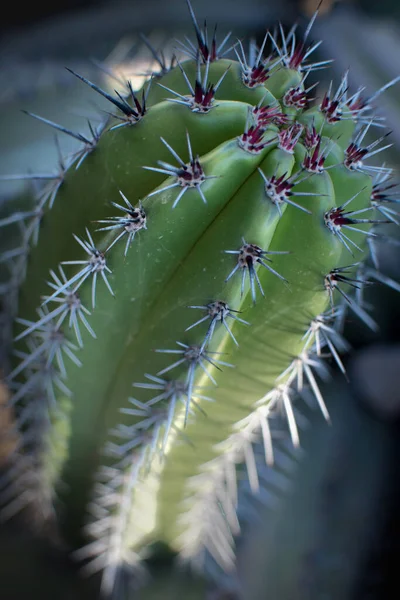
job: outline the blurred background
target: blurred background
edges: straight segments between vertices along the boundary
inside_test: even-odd
[[[372,331],[352,316],[345,325],[345,335],[352,347],[345,359],[351,385],[332,366],[332,381],[323,386],[328,406],[334,418],[330,430],[320,417],[310,412],[301,457],[285,450],[295,464],[289,492],[277,506],[270,502],[272,476],[259,461],[264,487],[259,498],[243,500],[243,534],[238,543],[238,578],[211,589],[207,597],[214,600],[232,598],[280,600],[389,600],[399,598],[397,576],[400,553],[400,298],[393,282],[400,282],[400,227],[393,222],[387,238],[378,239],[374,249],[380,269],[390,280],[390,286],[378,282],[369,289],[364,298],[378,327]],[[176,39],[192,32],[185,0],[63,0],[50,4],[39,0],[24,7],[11,6],[0,22],[0,175],[39,173],[53,173],[60,165],[52,129],[22,113],[22,109],[36,113],[76,131],[87,132],[87,119],[100,122],[104,103],[65,70],[66,65],[107,89],[118,88],[120,78],[131,79],[137,89],[143,79],[141,74],[154,67],[152,55],[138,34],[144,33],[156,48],[162,47],[172,54]],[[365,95],[370,95],[400,74],[400,2],[396,0],[323,0],[311,38],[324,40],[319,51],[321,59],[334,58],[332,70],[316,72],[322,90],[332,78],[336,84],[348,67],[351,90],[365,85]],[[0,593],[2,600],[96,598],[96,582],[81,580],[60,544],[50,543],[42,535],[31,538],[18,520],[0,526]],[[303,31],[318,4],[317,0],[192,0],[200,24],[206,16],[210,29],[217,22],[221,39],[229,30],[238,38],[251,37],[262,40],[266,30],[280,20],[286,29],[298,21]],[[394,167],[400,167],[400,83],[384,92],[377,101],[379,115],[386,116],[394,147],[385,153],[384,161]],[[191,598],[193,582],[180,575],[171,584],[170,556],[154,565],[156,581],[164,583],[137,597],[150,598],[171,598]],[[0,214],[9,211],[27,189],[26,181],[0,181]],[[73,151],[77,142],[69,136],[59,136],[61,154]],[[0,420],[0,461],[6,450],[1,434],[10,424],[4,410]],[[7,395],[0,392],[0,405]]]

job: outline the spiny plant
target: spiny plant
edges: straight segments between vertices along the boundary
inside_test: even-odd
[[[110,94],[77,73],[70,72],[110,102],[112,111],[100,127],[90,126],[90,136],[75,132],[35,114],[40,121],[81,142],[80,150],[60,160],[59,173],[22,176],[47,182],[35,196],[21,197],[16,210],[0,218],[4,249],[1,255],[4,339],[10,358],[5,379],[10,389],[18,439],[3,483],[4,519],[29,506],[34,508],[37,522],[55,521],[65,541],[89,572],[102,571],[102,593],[112,595],[122,578],[140,580],[144,559],[160,542],[200,569],[207,554],[227,573],[234,569],[239,479],[245,471],[253,491],[259,487],[253,444],[262,439],[267,465],[274,463],[274,436],[280,435],[280,417],[285,417],[293,446],[301,444],[295,394],[310,389],[326,420],[330,420],[316,377],[328,374],[324,359],[329,355],[344,374],[341,352],[347,348],[339,330],[348,310],[374,328],[361,293],[374,279],[398,289],[400,285],[363,263],[378,233],[374,226],[396,220],[385,207],[396,201],[391,167],[371,165],[368,160],[387,148],[385,132],[369,143],[364,142],[383,122],[373,113],[379,92],[368,98],[362,88],[350,95],[347,72],[335,92],[332,83],[321,97],[309,98],[314,86],[306,81],[332,61],[312,61],[319,44],[309,42],[315,14],[302,37],[280,26],[275,34],[267,32],[260,46],[250,40],[248,52],[241,41],[209,39],[206,27],[201,29],[187,0],[196,38],[178,43],[186,59],[169,61],[151,49],[160,67],[137,92],[128,81],[124,90]]]

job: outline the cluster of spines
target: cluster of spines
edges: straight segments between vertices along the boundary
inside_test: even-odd
[[[338,352],[346,348],[345,342],[338,331],[334,328],[335,316],[329,312],[313,320],[304,337],[303,351],[293,360],[286,371],[277,379],[275,387],[256,403],[252,412],[233,427],[231,435],[216,447],[216,457],[202,466],[201,472],[188,480],[182,514],[180,518],[183,531],[180,538],[183,559],[188,560],[195,568],[204,567],[205,552],[209,553],[217,563],[228,572],[235,568],[234,539],[240,532],[238,516],[238,492],[237,469],[242,463],[246,470],[246,481],[253,495],[266,494],[273,500],[278,489],[289,484],[290,465],[294,466],[299,455],[286,447],[288,440],[281,418],[287,421],[291,444],[298,451],[300,444],[299,429],[307,425],[307,421],[294,404],[295,395],[305,393],[306,382],[313,393],[313,402],[321,408],[325,418],[330,419],[313,371],[326,376],[326,368],[320,359],[323,349],[327,349],[344,371]],[[262,442],[262,460],[268,466],[274,465],[274,471],[268,471],[267,480],[260,485],[257,452]]]
[[[295,448],[299,448],[302,417],[293,403],[298,393],[305,394],[306,388],[311,390],[313,404],[319,406],[325,418],[330,419],[315,375],[326,377],[328,372],[321,358],[330,354],[344,374],[345,370],[339,354],[348,348],[336,326],[338,314],[345,310],[341,306],[312,320],[304,336],[303,350],[294,358],[286,371],[277,379],[276,386],[255,404],[254,409],[248,416],[234,426],[231,435],[215,448],[216,457],[202,466],[201,473],[190,478],[187,482],[180,521],[184,529],[179,541],[182,546],[181,558],[190,561],[195,568],[201,565],[207,551],[224,569],[231,570],[234,564],[234,536],[240,532],[237,511],[236,470],[239,464],[245,463],[250,488],[254,494],[260,491],[253,445],[261,439],[263,444],[265,461],[268,466],[277,465],[273,441],[274,436],[282,437],[282,426],[271,431],[271,422],[281,423],[281,416],[287,421],[291,442]],[[153,460],[162,460],[173,415],[178,401],[185,403],[188,410],[188,382],[166,380],[158,376],[171,369],[170,365],[155,376],[147,374],[148,383],[134,383],[133,387],[154,390],[157,394],[144,404],[135,398],[129,399],[134,408],[120,409],[124,413],[143,417],[142,421],[132,426],[121,426],[111,432],[121,443],[109,445],[107,451],[119,458],[108,484],[101,486],[99,499],[95,499],[94,506],[108,498],[107,522],[110,528],[109,535],[114,536],[121,518],[115,484],[123,485],[117,476],[122,466],[130,463],[133,456],[141,458],[140,467],[129,469],[130,492],[140,490],[141,479]],[[86,558],[101,548],[103,553],[108,552],[109,544],[104,542],[104,530],[97,527],[95,522],[88,527],[88,532],[99,540],[88,546],[89,553],[82,549]],[[196,397],[211,401],[211,397],[200,395],[195,388],[191,397],[192,411],[196,409]],[[185,362],[184,354],[193,349],[180,343],[182,358],[174,364]],[[177,433],[185,444],[191,442],[184,437],[184,429],[178,429]],[[132,515],[126,514],[125,528],[132,522]],[[167,406],[163,403],[158,410],[158,404],[167,401]],[[135,555],[134,567],[139,557]],[[191,361],[187,361],[188,373]]]
[[[136,233],[146,227],[146,214],[141,203],[136,209],[120,191],[126,207],[113,203],[126,215],[99,221],[103,230],[117,230],[117,235],[105,251],[97,249],[89,231],[86,241],[74,236],[89,258],[78,262],[83,268],[69,280],[60,266],[59,275],[51,272],[53,292],[43,298],[44,306],[39,310],[39,322],[18,321],[27,328],[19,337],[29,336],[29,353],[20,357],[22,361],[9,377],[10,382],[23,371],[29,372],[26,384],[16,384],[14,403],[31,393],[34,381],[48,375],[43,382],[47,397],[55,401],[54,386],[60,385],[64,394],[69,395],[62,378],[65,374],[64,353],[77,364],[76,347],[63,337],[61,326],[67,323],[75,332],[78,346],[82,345],[80,330],[81,323],[95,337],[87,318],[89,310],[80,304],[78,288],[92,275],[92,309],[95,305],[96,282],[99,274],[112,294],[107,277],[106,252],[126,234],[125,256]],[[121,497],[126,500],[135,485],[151,451],[162,455],[176,404],[183,401],[187,420],[196,404],[195,369],[199,367],[207,373],[206,362],[217,365],[221,362],[206,350],[218,320],[237,343],[225,319],[229,317],[247,323],[234,315],[235,311],[219,300],[206,305],[194,306],[206,310],[207,315],[191,326],[210,319],[203,342],[197,347],[189,347],[178,341],[179,349],[161,349],[157,351],[181,355],[176,362],[154,375],[146,374],[149,383],[135,385],[162,392],[146,404],[132,398],[134,408],[124,409],[125,413],[143,417],[142,425],[132,430],[117,428],[118,438],[138,433],[138,443],[111,447],[125,465],[134,450],[134,459],[127,480],[120,469],[109,470],[102,515],[113,530],[122,533],[123,524],[116,528],[110,512]],[[283,411],[289,424],[290,435],[295,446],[299,444],[297,424],[292,405],[293,390],[302,391],[306,379],[324,415],[329,418],[312,369],[323,370],[320,360],[322,349],[327,348],[343,372],[344,367],[338,354],[346,346],[334,327],[336,308],[314,320],[305,336],[304,351],[295,357],[276,387],[257,403],[255,410],[227,441],[230,451],[223,450],[209,466],[222,486],[232,484],[232,474],[239,462],[245,461],[251,488],[258,488],[252,442],[256,432],[263,438],[267,465],[273,461],[269,420],[273,411]],[[345,167],[376,175],[375,183],[371,198],[371,207],[363,210],[377,209],[386,217],[386,221],[353,218],[361,211],[343,212],[352,198],[326,216],[326,224],[351,253],[343,228],[351,228],[358,223],[397,222],[397,212],[385,207],[384,202],[399,202],[387,192],[393,187],[386,183],[392,172],[384,167],[366,167],[362,161],[387,147],[374,150],[382,138],[363,149],[360,145],[370,126],[379,124],[368,115],[372,103],[361,101],[361,91],[347,97],[347,73],[334,96],[328,91],[319,108],[329,124],[344,118],[357,118],[365,127],[347,149]],[[76,169],[97,144],[100,134],[91,129],[92,140],[40,117],[41,120],[83,143],[83,149],[73,156],[67,168],[60,159],[60,172],[54,176],[34,176],[30,179],[51,179],[51,189],[41,194],[38,205],[32,210],[2,219],[0,226],[18,223],[24,231],[24,247],[10,251],[1,259],[7,262],[26,256],[30,241],[36,242],[41,218],[46,204],[51,208],[66,171],[75,163]],[[311,23],[303,42],[297,42],[293,29],[286,37],[281,29],[281,43],[270,36],[279,57],[274,62],[261,60],[263,46],[257,55],[252,47],[248,61],[243,52],[239,62],[251,88],[269,75],[267,70],[281,64],[306,73],[324,66],[328,62],[308,64],[304,62],[318,46],[305,47]],[[200,112],[208,112],[213,106],[215,94],[223,78],[214,86],[208,83],[208,65],[219,57],[227,39],[217,48],[213,40],[210,50],[206,34],[195,23],[199,47],[195,53],[206,66],[204,77],[198,76],[195,87],[190,83],[182,67],[178,62],[192,96],[187,97],[170,90],[178,98],[174,100]],[[290,153],[304,131],[301,125],[287,123],[284,113],[264,111],[263,122],[259,114],[254,113],[255,123],[248,126],[240,141],[245,145],[250,138],[251,151],[260,151],[267,143],[264,138],[266,121],[289,125],[278,134],[279,146]],[[398,289],[399,285],[371,268],[354,277],[349,277],[352,265],[337,268],[326,275],[325,284],[333,305],[333,290],[339,291],[347,305],[369,324],[371,320],[360,304],[341,289],[340,284],[356,287],[358,294],[369,279],[375,279]],[[193,157],[188,135],[189,164],[184,163],[167,142],[162,140],[178,162],[178,167],[161,162],[161,169],[149,168],[177,178],[173,186],[182,188],[173,206],[177,205],[188,187],[196,187],[202,200],[206,202],[200,186],[205,177],[197,158]],[[281,277],[265,261],[267,252],[243,240],[242,249],[226,251],[239,255],[238,263],[227,279],[242,267],[243,285],[248,274],[253,303],[256,299],[255,281],[264,295],[254,267],[254,260]],[[146,96],[140,104],[130,86],[128,93],[133,101],[134,108],[122,97],[105,96],[122,112],[121,125],[132,125],[145,116]],[[289,200],[296,178],[266,178],[261,171],[267,193],[279,210],[279,202],[286,202],[307,210]],[[302,169],[314,173],[322,171],[329,146],[321,151],[321,137],[307,128],[304,141],[315,136],[315,143],[310,142],[308,159]],[[159,377],[186,360],[188,367],[188,378],[181,385]],[[231,532],[238,529],[233,492],[225,496],[225,515]],[[219,549],[208,548],[214,556],[226,562],[232,556],[232,547],[224,546],[224,532]],[[200,493],[203,481],[200,475],[190,483],[189,497]],[[158,412],[150,408],[161,399],[170,402],[168,409]],[[294,90],[284,103],[287,107],[292,102],[304,103],[304,96],[297,97]],[[213,492],[216,510],[220,510],[219,483]],[[16,289],[24,277],[25,261],[17,279],[10,285]],[[98,526],[92,526],[95,536],[104,534],[100,520]],[[108,506],[110,489],[114,490],[114,501]],[[342,117],[345,108],[350,109],[351,117]],[[49,312],[49,302],[57,302],[57,307]],[[110,586],[115,573],[108,577],[106,588]],[[190,55],[194,47],[190,44],[185,48]],[[274,193],[268,194],[267,186],[273,185]],[[92,547],[98,555],[99,545]],[[118,495],[121,484],[124,492]]]

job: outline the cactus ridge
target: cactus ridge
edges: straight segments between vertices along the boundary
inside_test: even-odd
[[[331,420],[317,380],[329,378],[326,353],[346,376],[341,354],[349,349],[340,332],[349,309],[370,328],[377,329],[362,295],[365,287],[376,281],[400,291],[400,284],[379,272],[373,244],[382,237],[376,226],[399,222],[398,211],[385,205],[399,203],[391,167],[364,164],[392,145],[382,145],[388,133],[367,144],[372,128],[385,125],[374,113],[374,102],[398,77],[366,100],[361,89],[349,96],[347,71],[334,94],[332,82],[321,101],[311,106],[309,74],[331,64],[310,58],[321,43],[308,44],[316,12],[302,37],[279,26],[277,37],[268,32],[259,48],[252,41],[247,56],[241,41],[228,48],[230,33],[219,43],[200,28],[188,0],[197,46],[188,38],[178,46],[189,59],[168,61],[143,39],[160,68],[138,92],[129,83],[115,97],[72,70],[67,70],[109,101],[115,110],[96,128],[89,124],[90,138],[32,113],[27,113],[82,144],[79,150],[59,161],[59,173],[9,176],[45,183],[34,198],[22,198],[13,213],[0,216],[7,245],[0,258],[7,274],[0,284],[5,319],[4,343],[12,349],[6,380],[11,390],[18,442],[2,485],[3,518],[33,505],[39,522],[54,519],[87,573],[103,570],[102,593],[112,595],[125,575],[143,583],[143,559],[158,541],[168,544],[183,559],[202,569],[209,554],[223,571],[231,572],[235,566],[234,537],[240,532],[239,499],[244,469],[248,487],[255,495],[268,483],[260,481],[253,444],[262,439],[265,463],[271,467],[272,495],[279,496],[296,461],[290,449],[299,447],[305,421],[296,399],[309,394],[327,422]],[[374,267],[363,264],[369,247]],[[225,58],[233,49],[238,60]],[[12,237],[21,243],[8,247]]]

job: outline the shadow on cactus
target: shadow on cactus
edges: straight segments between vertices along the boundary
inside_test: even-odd
[[[302,38],[294,31],[266,35],[260,48],[225,38],[220,44],[200,29],[189,4],[197,41],[179,44],[187,59],[167,66],[159,56],[160,68],[138,93],[127,83],[126,92],[110,95],[76,73],[72,73],[111,102],[107,121],[88,138],[38,116],[47,125],[82,142],[82,150],[60,161],[60,170],[31,203],[0,220],[6,243],[0,262],[9,276],[0,286],[7,323],[14,322],[10,367],[7,375],[20,443],[10,457],[3,513],[5,519],[31,504],[39,520],[55,520],[66,543],[91,573],[102,569],[102,592],[111,595],[121,576],[140,580],[144,559],[158,541],[201,569],[207,553],[228,573],[235,568],[234,537],[238,529],[236,469],[244,463],[252,489],[258,486],[252,443],[262,438],[268,465],[274,463],[274,436],[280,434],[282,416],[295,447],[301,443],[294,397],[308,386],[327,421],[329,417],[316,377],[328,374],[323,359],[329,355],[344,373],[340,352],[347,347],[339,331],[348,309],[372,328],[376,325],[363,306],[362,289],[374,279],[398,289],[400,285],[364,264],[367,244],[375,239],[374,224],[385,222],[380,207],[392,201],[391,168],[370,165],[369,159],[387,148],[385,131],[370,145],[363,144],[364,136],[383,122],[374,118],[374,102],[362,97],[361,90],[350,96],[346,74],[338,88],[311,102],[307,76],[330,63],[313,61],[314,45],[308,41],[315,15]]]

